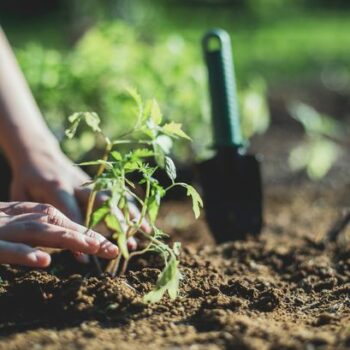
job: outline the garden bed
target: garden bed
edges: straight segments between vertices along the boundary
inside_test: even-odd
[[[88,275],[90,269],[77,265],[68,253],[56,254],[54,266],[48,272],[2,267],[0,273],[4,281],[0,290],[0,349],[17,349],[21,348],[50,349],[68,348],[79,349],[148,349],[289,349],[350,348],[350,299],[350,260],[349,241],[345,231],[339,237],[337,243],[323,243],[324,235],[339,213],[339,208],[344,206],[344,194],[348,192],[347,187],[329,190],[302,185],[285,191],[285,187],[269,187],[266,210],[266,228],[260,239],[226,244],[216,247],[212,244],[203,222],[186,222],[186,212],[191,210],[182,203],[167,203],[161,216],[163,226],[173,226],[177,214],[184,224],[174,228],[172,233],[177,239],[181,236],[185,246],[181,258],[181,269],[184,276],[181,286],[180,297],[174,301],[164,299],[158,304],[146,305],[141,297],[152,288],[159,270],[158,261],[151,256],[134,262],[124,278],[95,277]]]

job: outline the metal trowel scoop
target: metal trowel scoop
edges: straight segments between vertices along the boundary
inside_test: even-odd
[[[207,221],[217,243],[243,239],[250,235],[256,235],[260,233],[262,226],[262,188],[259,162],[255,156],[247,154],[245,144],[241,133],[232,57],[231,42],[228,33],[219,29],[215,29],[208,32],[204,37],[202,42],[205,60],[207,65],[210,91],[214,142],[213,146],[216,151],[216,157],[199,164],[199,174],[202,186]]]

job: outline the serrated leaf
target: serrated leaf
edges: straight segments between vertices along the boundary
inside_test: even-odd
[[[77,121],[82,118],[82,114],[81,112],[78,112],[74,113],[68,117],[68,121],[71,123],[75,123]]]
[[[90,220],[89,227],[94,227],[102,221],[106,216],[109,213],[110,209],[108,205],[105,204],[99,208],[93,212],[93,213]]]
[[[191,139],[182,129],[182,125],[181,123],[169,122],[171,123],[164,124],[162,127],[163,132],[168,135],[174,137],[179,137],[191,140]]]
[[[150,116],[153,121],[156,125],[159,125],[162,121],[162,114],[158,103],[154,98],[151,103]]]
[[[152,149],[144,148],[139,148],[141,149],[136,149],[136,150],[132,152],[132,158],[143,158],[152,157],[154,155],[154,151],[150,150]]]
[[[200,209],[203,208],[203,202],[199,194],[196,189],[192,186],[188,184],[184,183],[182,183],[178,185],[180,185],[186,188],[187,190],[187,196],[190,196],[192,200],[192,207],[196,220],[200,215]]]
[[[127,91],[131,97],[135,102],[137,107],[137,127],[143,121],[144,117],[144,108],[141,96],[140,95],[136,89],[132,88],[127,88]]]
[[[141,96],[135,88],[130,87],[126,89],[129,94],[135,102],[139,107],[142,106],[142,100]]]
[[[166,164],[165,162],[165,158],[166,154],[169,154],[173,144],[173,142],[169,136],[164,135],[160,135],[152,143],[154,151],[154,157],[159,167],[164,168]]]
[[[70,139],[71,139],[75,136],[79,123],[80,123],[80,119],[75,120],[73,123],[72,123],[70,127],[65,130],[65,135]]]
[[[101,130],[99,126],[100,122],[100,118],[98,116],[95,112],[76,112],[68,117],[68,121],[71,123],[70,127],[65,130],[65,133],[68,138],[73,138],[82,119],[84,119],[87,125],[95,132],[101,132]]]
[[[154,303],[159,302],[165,293],[168,292],[169,296],[173,300],[177,297],[179,288],[179,283],[181,279],[181,274],[178,268],[179,262],[173,257],[172,257],[159,276],[156,285],[155,289],[148,293],[144,297],[144,301]]]
[[[101,132],[101,130],[99,126],[100,122],[100,119],[96,112],[83,112],[83,116],[87,125],[95,132]]]
[[[165,159],[165,170],[170,179],[173,181],[176,179],[177,175],[176,171],[176,167],[172,159],[171,158],[166,156]]]
[[[116,151],[112,151],[111,153],[110,151],[111,156],[117,161],[121,161],[122,160],[122,156],[120,152]]]

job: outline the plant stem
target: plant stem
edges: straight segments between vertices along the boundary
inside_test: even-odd
[[[91,228],[90,225],[91,217],[97,193],[98,192],[93,189],[90,193],[88,201],[84,225],[85,223],[85,227]],[[108,156],[111,149],[111,144],[107,138],[105,138],[106,142],[106,146],[102,160],[103,159],[105,162],[108,158]],[[96,256],[92,256],[92,258],[95,264],[99,274],[102,275],[103,273],[100,262]],[[97,177],[101,175],[105,169],[105,164],[101,163],[99,166],[96,176]]]

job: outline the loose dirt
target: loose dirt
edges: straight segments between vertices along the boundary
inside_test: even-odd
[[[159,304],[150,305],[143,303],[142,296],[151,289],[161,266],[155,257],[149,256],[135,261],[124,278],[94,277],[92,266],[78,266],[67,251],[55,255],[53,265],[47,270],[33,270],[2,266],[0,272],[3,282],[0,288],[0,349],[211,349],[350,349],[350,240],[348,231],[342,232],[335,243],[324,242],[325,234],[344,206],[348,206],[349,188],[343,187],[337,190],[303,186],[289,187],[270,187],[266,203],[266,227],[260,239],[230,243],[219,246],[214,246],[203,220],[196,223],[192,221],[188,203],[167,203],[162,213],[161,225],[171,231],[173,239],[180,239],[185,243],[181,258],[182,281],[180,297],[174,301],[165,298]]]

